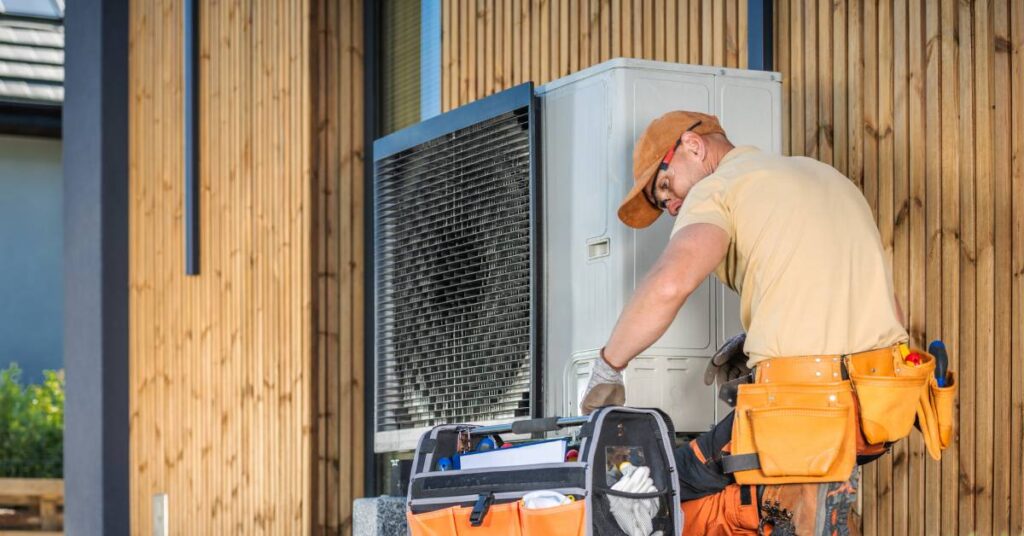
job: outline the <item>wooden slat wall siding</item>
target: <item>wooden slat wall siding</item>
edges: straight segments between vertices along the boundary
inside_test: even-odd
[[[313,527],[313,408],[312,223],[310,43],[310,6],[306,0],[275,2],[228,0],[200,2],[199,184],[200,188],[200,276],[184,276],[183,238],[181,1],[133,0],[130,7],[130,245],[131,517],[133,534],[152,534],[151,497],[158,492],[169,494],[169,524],[172,534],[301,534]]]
[[[961,380],[958,412],[958,442],[945,452],[941,464],[929,460],[918,433],[894,446],[892,453],[863,470],[865,534],[1023,534],[1024,530],[1024,366],[1016,357],[1024,352],[1024,54],[1024,4],[1012,0],[974,1],[950,0],[781,0],[775,4],[775,68],[784,74],[784,148],[787,153],[809,155],[833,164],[861,187],[876,217],[887,255],[892,258],[895,289],[917,345],[940,337],[946,342]]]
[[[526,81],[542,84],[615,57],[627,57],[744,68],[747,64],[747,0],[442,0],[442,109],[446,111]]]
[[[318,434],[314,446],[316,459],[314,496],[318,506],[314,534],[352,534],[352,500],[361,495],[364,470],[362,462],[364,437],[363,326],[363,276],[364,272],[363,215],[363,5],[363,0],[313,0],[314,24],[313,120],[316,127],[312,150],[314,190],[313,257],[316,273],[314,283],[316,330],[314,362]],[[448,55],[455,53],[456,47],[449,47],[441,53]]]

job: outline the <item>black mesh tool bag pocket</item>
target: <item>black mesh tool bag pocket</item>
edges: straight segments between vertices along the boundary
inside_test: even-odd
[[[640,503],[647,512],[654,512],[649,525],[653,533],[659,531],[664,535],[678,534],[681,529],[678,482],[672,453],[674,432],[666,415],[657,410],[643,410],[628,408],[604,408],[593,422],[593,433],[583,452],[588,465],[588,483],[592,533],[596,536],[619,536],[627,534],[621,527],[629,524],[633,516],[621,516],[624,511]],[[619,480],[626,477],[621,468],[628,465],[648,468],[655,490],[641,493],[612,489]],[[620,513],[620,520],[616,520],[616,509]]]

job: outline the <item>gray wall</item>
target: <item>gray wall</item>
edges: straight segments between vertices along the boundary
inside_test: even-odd
[[[61,140],[13,136],[0,136],[0,367],[6,368],[10,362],[17,362],[24,371],[23,381],[31,382],[41,381],[43,369],[63,368],[63,253]]]

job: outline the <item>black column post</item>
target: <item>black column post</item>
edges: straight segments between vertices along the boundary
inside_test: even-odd
[[[768,71],[773,70],[773,0],[748,0],[748,69]]]
[[[373,143],[377,137],[378,111],[378,101],[377,97],[378,83],[380,8],[379,2],[372,0],[363,0],[364,53],[363,57],[364,75],[363,85],[364,91],[364,148],[363,152],[364,164],[364,219],[364,334],[364,468],[364,497],[377,496],[377,470],[374,449],[376,383],[375,378],[375,269],[373,245],[374,241],[373,228],[374,224],[373,211],[374,172]]]
[[[65,348],[64,353],[66,377],[64,473],[65,485],[65,532],[69,535],[121,536],[129,534],[129,504],[128,247],[128,0],[76,0],[67,3],[65,17],[65,93],[63,124]]]

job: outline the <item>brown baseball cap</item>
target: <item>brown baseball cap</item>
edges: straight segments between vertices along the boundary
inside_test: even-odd
[[[700,135],[708,135],[716,133],[725,134],[716,116],[696,112],[682,111],[674,111],[665,114],[651,122],[635,144],[633,155],[633,174],[634,186],[620,205],[618,212],[619,219],[628,226],[635,228],[643,228],[652,224],[661,214],[662,210],[652,205],[645,196],[644,191],[655,177],[662,160],[685,131],[689,130]]]

